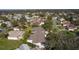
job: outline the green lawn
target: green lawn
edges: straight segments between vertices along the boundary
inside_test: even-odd
[[[0,50],[12,50],[17,48],[21,45],[21,41],[11,40],[4,39],[0,39]]]

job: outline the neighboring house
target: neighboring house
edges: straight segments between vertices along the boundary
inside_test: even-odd
[[[34,29],[33,27],[32,33],[27,41],[36,45],[40,47],[38,48],[44,48],[44,46],[45,45],[41,44],[45,42],[45,30],[43,28],[39,27],[35,27]]]
[[[13,19],[17,20],[18,19],[19,20],[22,16],[22,14],[14,14],[13,17]]]
[[[31,21],[31,17],[28,16],[30,15],[25,15],[25,20],[26,18],[27,22],[30,22]]]
[[[24,33],[23,31],[15,30],[16,31],[11,31],[7,34],[9,34],[8,39],[11,40],[20,40],[22,37]]]
[[[69,27],[68,29],[69,31],[73,31],[77,29],[76,27],[72,28],[74,27]]]
[[[17,31],[21,30],[17,27],[14,27],[13,30],[19,30]]]
[[[71,31],[73,31],[77,29],[77,27],[75,25],[71,24],[68,26],[68,30]]]
[[[62,18],[58,20],[62,21],[60,22],[62,22],[66,19]]]
[[[12,25],[10,21],[6,21],[2,23],[4,23],[8,26],[6,27],[12,27]]]
[[[65,26],[69,26],[70,24],[70,22],[65,20],[60,23],[65,27]]]
[[[46,19],[38,18],[34,18],[33,20],[32,18],[31,24],[37,25],[41,25],[44,24],[45,20]]]
[[[27,19],[31,19],[32,18],[28,16],[30,15],[25,15],[26,20]]]
[[[73,24],[72,24],[68,21],[63,21],[61,24],[67,29],[70,31],[73,31],[77,29],[77,27]]]
[[[42,22],[39,24],[40,26],[44,24],[44,22]]]
[[[18,50],[30,50],[30,47],[26,44],[21,44],[19,48],[15,49]]]
[[[12,19],[12,14],[8,14],[8,15],[5,16],[10,20]]]

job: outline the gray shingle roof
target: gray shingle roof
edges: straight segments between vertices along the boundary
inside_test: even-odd
[[[34,32],[30,35],[29,40],[31,40],[35,43],[38,43],[45,42],[45,30],[43,28],[39,27],[34,27],[36,28],[33,28],[32,32]]]
[[[16,31],[10,31],[9,33],[9,37],[18,37],[22,36],[24,32],[22,31],[14,30]]]

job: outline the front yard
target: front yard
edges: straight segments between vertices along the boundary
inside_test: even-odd
[[[0,50],[13,50],[17,48],[21,45],[21,41],[11,40],[4,39],[0,39]]]

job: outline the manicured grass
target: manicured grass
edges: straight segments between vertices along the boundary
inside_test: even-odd
[[[0,39],[0,50],[13,50],[17,48],[21,45],[21,41],[11,40],[4,39]]]

